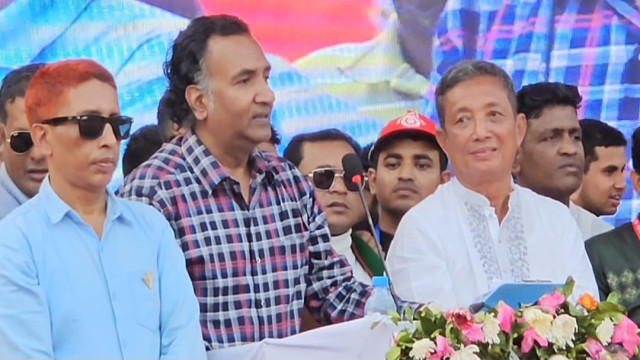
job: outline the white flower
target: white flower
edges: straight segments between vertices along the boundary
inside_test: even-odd
[[[559,354],[555,354],[550,357],[549,360],[569,360],[566,356]]]
[[[487,314],[484,318],[482,330],[485,338],[485,342],[489,344],[498,344],[500,341],[498,334],[500,333],[500,325],[498,321],[493,314]]]
[[[563,347],[569,346],[573,346],[574,335],[578,328],[577,323],[575,318],[571,316],[566,314],[562,314],[557,317],[553,322],[551,328],[551,335],[549,339],[551,341],[558,346]]]
[[[596,329],[596,335],[602,344],[605,346],[609,345],[614,332],[615,325],[610,318],[606,318]]]
[[[476,354],[479,350],[479,348],[475,345],[469,345],[455,352],[451,355],[449,360],[480,360],[480,359]]]
[[[527,323],[534,327],[537,333],[544,338],[549,339],[551,332],[551,326],[553,319],[553,317],[537,308],[526,308],[523,312],[523,316]]]
[[[417,341],[413,345],[411,352],[410,350],[409,356],[415,359],[425,359],[427,355],[428,355],[435,350],[436,346],[434,342],[430,340],[425,338]]]

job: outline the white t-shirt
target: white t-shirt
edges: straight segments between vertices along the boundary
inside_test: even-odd
[[[570,202],[569,209],[577,224],[580,229],[585,241],[592,237],[611,230],[614,227],[592,213],[579,206],[572,202]]]
[[[487,292],[499,281],[543,280],[564,283],[570,274],[576,281],[574,295],[578,296],[585,292],[598,296],[597,285],[585,250],[581,233],[567,207],[556,201],[536,194],[530,190],[514,184],[509,200],[509,211],[500,224],[495,211],[485,196],[465,188],[456,178],[449,182],[439,186],[436,192],[419,203],[405,215],[399,225],[387,257],[387,266],[398,295],[405,300],[439,304],[446,309],[469,306],[479,296]]]
[[[332,236],[330,242],[334,250],[340,255],[345,256],[352,269],[355,279],[363,283],[370,285],[373,283],[369,275],[357,260],[355,256],[351,247],[352,244],[351,231],[350,229],[348,232],[341,235],[336,236]]]

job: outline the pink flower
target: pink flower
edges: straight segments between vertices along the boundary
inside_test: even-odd
[[[473,316],[469,311],[460,309],[450,311],[445,314],[445,318],[453,322],[462,332],[466,338],[468,342],[479,342],[484,341],[484,334],[482,330],[482,324],[477,324]]]
[[[523,338],[521,348],[523,353],[527,353],[533,348],[534,342],[537,342],[540,346],[545,347],[549,344],[547,339],[539,335],[536,331],[534,327],[530,327],[530,328],[526,330],[523,334]]]
[[[498,312],[496,317],[500,324],[500,329],[508,334],[511,330],[511,327],[515,320],[515,315],[516,311],[508,305],[502,301],[500,301],[497,308]]]
[[[469,311],[461,309],[457,309],[449,311],[445,314],[445,318],[454,322],[457,327],[462,329],[467,327],[475,322],[473,315]]]
[[[612,343],[621,344],[631,355],[631,356],[635,355],[637,346],[640,345],[640,336],[637,335],[638,329],[637,325],[627,317],[625,315],[617,325],[616,325],[612,339]]]
[[[550,295],[545,295],[538,301],[538,305],[545,309],[549,313],[555,314],[560,306],[565,303],[565,297],[560,292],[556,291]]]
[[[485,338],[484,336],[484,332],[482,330],[482,324],[470,324],[465,328],[461,329],[468,342],[475,343],[480,342],[484,342]]]
[[[604,351],[604,348],[600,342],[592,338],[588,338],[586,343],[585,345],[585,349],[589,355],[591,359],[598,359],[601,352]]]
[[[448,341],[444,336],[438,335],[436,338],[436,346],[435,351],[428,356],[429,359],[436,360],[440,360],[454,353],[454,349],[450,345]]]

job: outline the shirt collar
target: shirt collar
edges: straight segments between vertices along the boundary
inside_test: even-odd
[[[363,46],[365,47],[361,54],[345,65],[337,68],[342,74],[356,82],[368,84],[383,82],[388,82],[391,88],[400,92],[422,98],[430,89],[430,80],[419,74],[403,58],[398,39],[398,23],[395,14],[387,23],[384,30],[375,38]]]
[[[330,242],[335,251],[339,254],[344,254],[351,250],[352,239],[351,236],[353,231],[350,229],[345,233],[340,235],[332,236],[331,235]]]
[[[209,189],[213,189],[231,176],[227,169],[223,166],[200,140],[194,132],[190,131],[181,138],[181,148],[188,166],[200,184]],[[252,177],[259,181],[274,181],[276,172],[270,163],[268,155],[255,148],[250,155],[249,164],[251,168]]]
[[[62,200],[51,186],[50,183],[50,178],[48,174],[41,184],[37,197],[38,196],[41,200],[42,205],[50,220],[54,224],[59,222],[68,214],[72,214],[82,221],[79,216],[67,203]],[[107,192],[107,211],[106,222],[108,222],[116,219],[123,215],[123,210],[117,199],[113,193],[105,189]]]
[[[489,199],[484,195],[467,188],[455,177],[450,180],[453,191],[465,201],[471,204],[480,206],[493,208],[490,203]],[[513,201],[514,201],[516,192],[517,185],[513,181],[511,178],[511,184],[512,190],[510,194],[509,201],[510,206]]]
[[[9,175],[7,171],[4,162],[0,166],[0,186],[4,187],[7,191],[19,204],[23,204],[28,200],[28,196],[21,191],[13,181]]]

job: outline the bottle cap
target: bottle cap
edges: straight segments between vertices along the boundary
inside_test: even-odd
[[[389,280],[388,277],[384,276],[374,276],[372,279],[372,283],[373,287],[381,287],[388,288],[389,284]]]

